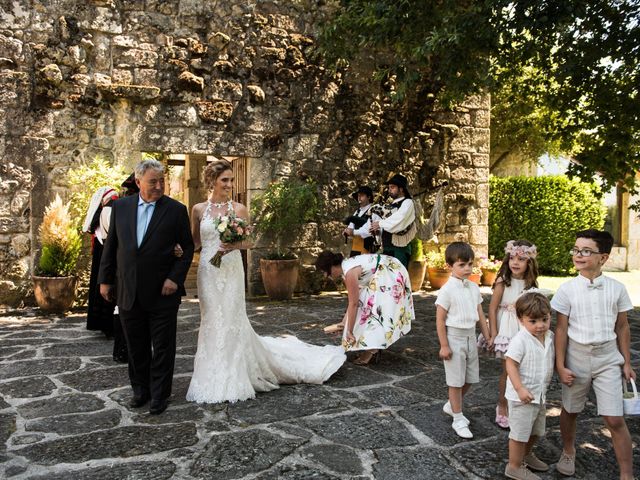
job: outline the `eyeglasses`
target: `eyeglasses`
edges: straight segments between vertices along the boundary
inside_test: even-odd
[[[569,251],[570,255],[574,256],[579,254],[580,256],[584,257],[588,257],[592,255],[593,254],[601,254],[601,252],[598,252],[587,249],[583,249],[579,250],[575,248],[574,248]]]

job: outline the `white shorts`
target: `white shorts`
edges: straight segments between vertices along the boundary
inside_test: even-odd
[[[525,443],[528,442],[531,436],[544,437],[546,426],[546,408],[545,404],[527,403],[517,402],[510,400],[508,401],[509,409],[509,425],[510,431],[509,438],[516,441]]]
[[[444,361],[445,374],[447,386],[452,387],[462,387],[465,383],[479,383],[479,364],[477,347],[475,335],[475,328],[467,329],[462,329],[451,327],[447,327],[447,337],[452,354],[451,359]]]
[[[568,413],[578,413],[582,411],[586,402],[588,393],[592,384],[596,396],[598,416],[623,416],[623,379],[622,366],[624,362],[624,358],[618,349],[617,342],[614,340],[597,345],[586,345],[575,342],[569,339],[565,360],[565,366],[573,372],[576,376],[572,386],[562,385],[562,406]]]

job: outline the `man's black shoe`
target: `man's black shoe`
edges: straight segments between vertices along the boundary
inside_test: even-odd
[[[139,408],[145,405],[149,400],[149,396],[136,396],[134,395],[129,402],[129,407],[134,408]]]
[[[149,413],[153,415],[157,415],[160,414],[166,410],[168,406],[168,400],[166,399],[162,399],[160,400],[156,400],[152,401],[149,409]]]

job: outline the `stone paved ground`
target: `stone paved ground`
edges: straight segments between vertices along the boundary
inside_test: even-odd
[[[130,394],[125,366],[115,364],[111,358],[111,343],[98,334],[86,331],[82,312],[65,317],[41,316],[36,309],[6,313],[0,317],[0,478],[25,479],[274,479],[452,479],[501,478],[507,455],[507,434],[492,422],[497,394],[498,361],[487,357],[481,360],[482,383],[471,391],[465,410],[476,438],[465,442],[454,435],[448,418],[440,412],[446,396],[443,367],[438,359],[433,294],[415,294],[417,317],[411,333],[385,352],[379,365],[364,368],[348,363],[326,384],[321,386],[295,385],[260,395],[254,400],[235,404],[197,405],[185,402],[196,344],[199,315],[197,299],[185,300],[180,312],[176,372],[171,405],[161,416],[150,416],[145,409],[134,410],[125,406]],[[337,341],[323,334],[322,327],[341,318],[345,302],[344,296],[332,295],[293,300],[289,303],[249,302],[250,317],[259,334],[295,334],[307,341],[322,344]],[[614,479],[617,471],[607,432],[590,404],[579,422],[579,448],[576,479]],[[548,435],[537,449],[540,457],[552,464],[559,456],[559,387],[556,381],[551,388],[548,416]],[[633,359],[636,371],[640,371],[640,309],[631,314]],[[640,440],[640,419],[628,420],[636,448]],[[553,469],[543,479],[561,478]],[[635,455],[636,472],[640,472],[640,454]]]

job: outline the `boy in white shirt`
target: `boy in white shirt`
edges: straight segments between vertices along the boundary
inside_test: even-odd
[[[462,242],[453,242],[445,249],[445,259],[452,272],[450,279],[440,290],[436,302],[436,324],[440,347],[439,356],[444,362],[449,401],[443,407],[443,411],[453,417],[452,427],[459,437],[468,439],[474,437],[468,427],[470,422],[462,413],[463,398],[472,383],[479,383],[479,365],[476,341],[475,325],[479,322],[484,338],[489,339],[488,343],[491,348],[493,341],[481,306],[482,300],[479,288],[475,283],[467,280],[473,269],[474,253],[469,244]]]
[[[613,237],[607,232],[591,229],[577,233],[574,246],[570,253],[579,275],[560,286],[551,303],[557,314],[557,324],[555,340],[556,354],[556,366],[562,385],[562,409],[560,420],[563,451],[555,469],[564,475],[571,476],[575,471],[575,447],[577,414],[583,410],[591,385],[596,395],[597,408],[611,434],[613,447],[620,470],[620,479],[633,479],[632,444],[630,434],[623,416],[623,382],[636,377],[630,363],[630,330],[627,318],[627,311],[632,310],[633,306],[624,285],[613,279],[602,275],[602,267],[609,257],[613,244]]]
[[[546,420],[545,398],[547,389],[552,377],[554,368],[554,354],[553,333],[549,331],[551,316],[551,306],[549,300],[540,292],[528,292],[519,297],[515,304],[516,313],[521,326],[520,331],[511,339],[509,347],[505,355],[506,370],[508,375],[505,395],[509,404],[509,461],[505,469],[505,477],[517,480],[539,480],[539,477],[528,470],[547,471],[550,467],[534,455],[532,449],[538,439],[545,434]]]

